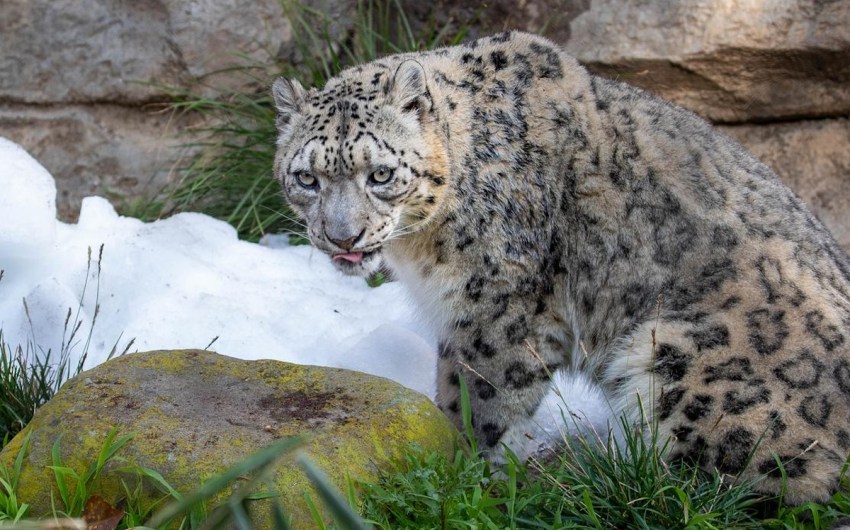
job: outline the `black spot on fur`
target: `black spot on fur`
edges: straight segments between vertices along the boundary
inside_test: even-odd
[[[844,429],[839,429],[836,434],[838,444],[840,448],[846,450],[850,450],[850,432]]]
[[[768,304],[774,304],[781,299],[785,299],[794,306],[798,306],[807,298],[798,286],[784,275],[782,265],[779,260],[766,256],[760,256],[756,263],[756,266],[759,273],[759,279],[765,291]]]
[[[496,389],[489,383],[481,379],[476,379],[474,383],[475,389],[479,398],[483,400],[488,400],[493,398],[496,394]]]
[[[769,425],[769,429],[771,433],[771,438],[775,440],[779,438],[787,429],[787,425],[782,419],[781,414],[777,411],[771,411],[769,419],[770,423]]]
[[[672,383],[681,380],[687,372],[690,361],[689,356],[684,352],[671,344],[663,343],[658,346],[656,357],[655,372],[663,378],[665,383]]]
[[[605,100],[597,97],[596,102],[596,108],[601,111],[607,111],[609,108],[609,103]]]
[[[486,342],[483,339],[480,332],[475,336],[473,343],[473,347],[476,351],[479,354],[486,358],[493,358],[497,353],[496,349]]]
[[[504,375],[506,385],[514,389],[519,389],[528,387],[534,382],[535,378],[534,372],[530,370],[520,361],[515,361],[505,370]]]
[[[501,293],[494,296],[492,301],[493,307],[493,312],[491,317],[494,322],[504,315],[507,311],[511,296],[507,293]]]
[[[682,311],[711,293],[715,293],[724,281],[737,278],[737,270],[732,260],[726,257],[720,257],[707,262],[696,276],[682,281],[673,289],[668,303],[671,310]]]
[[[723,303],[719,308],[723,310],[728,310],[736,306],[741,302],[741,298],[737,296],[733,295],[723,302]]]
[[[737,427],[728,431],[723,437],[718,446],[718,452],[715,465],[721,472],[734,475],[740,473],[745,468],[756,439],[752,432],[742,427]]]
[[[501,32],[497,34],[490,37],[491,42],[499,44],[507,42],[512,39],[512,34],[508,31],[504,31],[506,32]]]
[[[825,428],[831,414],[833,406],[826,395],[818,396],[808,396],[802,400],[798,411],[806,422],[817,427]]]
[[[671,455],[671,460],[687,462],[704,468],[708,463],[709,457],[709,447],[704,437],[700,436],[696,436],[696,438],[684,449],[680,452]]]
[[[805,475],[807,471],[806,469],[807,459],[798,454],[796,455],[782,455],[778,456],[779,463],[772,457],[763,460],[758,466],[758,472],[774,478],[782,478],[783,474],[782,469],[788,478],[793,478]]]
[[[526,55],[517,53],[514,58],[515,65],[513,69],[514,75],[516,81],[517,87],[523,89],[529,86],[534,76],[529,62]]]
[[[726,325],[719,325],[694,330],[688,334],[691,336],[698,351],[707,350],[729,345],[729,331]]]
[[[529,334],[529,328],[524,315],[520,315],[517,319],[505,328],[505,335],[509,344],[518,344],[524,340]]]
[[[681,258],[696,243],[698,233],[695,224],[680,214],[666,219],[660,225],[656,226],[654,231],[655,247],[652,258],[658,263],[666,266],[675,266]]]
[[[559,79],[563,77],[563,72],[559,56],[553,48],[535,43],[530,43],[530,49],[534,53],[544,57],[544,62],[538,65],[537,72],[539,77],[544,78]]]
[[[542,296],[541,298],[538,298],[535,308],[534,313],[536,315],[542,314],[546,309],[546,304],[545,300]]]
[[[825,366],[808,351],[804,350],[795,357],[784,362],[777,366],[773,371],[776,377],[790,388],[797,389],[808,389],[817,386]]]
[[[445,184],[445,180],[444,177],[432,174],[430,172],[426,172],[426,176],[437,186],[441,186]]]
[[[734,357],[716,366],[709,366],[704,369],[704,383],[709,384],[715,381],[744,381],[754,374],[751,364],[750,359],[743,357]]]
[[[850,396],[850,363],[846,360],[840,360],[836,365],[836,367],[833,373],[835,379],[841,391]]]
[[[659,419],[663,420],[669,417],[682,399],[686,392],[684,389],[678,387],[672,389],[663,391],[659,399]]]
[[[481,298],[483,291],[485,281],[483,277],[477,276],[473,276],[467,283],[465,287],[465,292],[467,297],[474,302],[478,302]]]
[[[685,425],[680,425],[672,429],[673,434],[679,442],[687,442],[688,438],[693,431],[693,428]]]
[[[508,64],[508,59],[506,54],[502,50],[499,50],[491,52],[490,57],[496,71],[504,69]]]
[[[754,406],[761,404],[768,403],[770,399],[770,390],[766,387],[762,385],[753,385],[749,384],[739,389],[727,391],[724,396],[724,400],[722,408],[724,412],[735,415],[739,415],[744,413]]]
[[[475,242],[475,238],[464,231],[458,240],[455,247],[458,251],[462,251],[466,249],[470,245]]]
[[[656,297],[654,292],[643,283],[639,282],[635,282],[627,286],[623,291],[621,295],[620,305],[622,306],[625,316],[630,319],[640,318],[649,310],[653,307],[653,303]]]
[[[494,447],[498,443],[506,429],[493,423],[486,423],[482,425],[481,431],[484,435],[485,439],[484,438],[485,447],[490,448]]]
[[[752,311],[746,314],[747,321],[747,325],[749,332],[748,338],[751,345],[759,354],[767,356],[772,354],[781,349],[789,333],[788,327],[784,320],[785,314],[785,310],[772,310],[764,308]]]
[[[698,394],[692,399],[684,409],[683,412],[690,421],[696,421],[705,417],[711,412],[711,407],[714,399],[711,396],[703,394]]]
[[[805,318],[807,331],[817,337],[822,343],[824,348],[829,352],[833,351],[837,347],[844,343],[845,339],[839,330],[838,327],[831,323],[825,322],[825,316],[820,310],[814,310],[806,313]]]
[[[729,250],[738,245],[738,236],[732,228],[728,226],[719,225],[714,228],[712,239],[712,245],[719,250]]]

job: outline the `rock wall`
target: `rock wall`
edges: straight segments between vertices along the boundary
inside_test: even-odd
[[[596,73],[630,82],[674,101],[719,124],[776,170],[830,227],[847,250],[850,243],[850,0],[697,0],[679,3],[665,0],[493,0],[485,5],[469,0],[427,2],[402,1],[414,27],[464,29],[470,37],[510,28],[541,32],[559,42]],[[59,212],[73,219],[81,197],[94,193],[134,195],[168,181],[172,165],[179,156],[177,131],[191,130],[195,117],[175,117],[160,110],[169,92],[163,85],[200,89],[210,74],[235,62],[234,51],[259,60],[292,56],[292,30],[279,0],[258,0],[248,9],[236,0],[3,0],[0,15],[0,133],[25,146],[57,177]],[[353,0],[313,0],[310,6],[335,14],[337,38],[345,38],[353,26]],[[215,81],[219,85],[228,81],[224,75]]]
[[[264,61],[291,41],[291,29],[278,0],[251,1],[249,10],[238,0],[2,0],[0,10],[0,134],[22,145],[57,178],[59,214],[66,219],[76,218],[81,198],[93,194],[131,197],[164,184],[181,153],[176,146],[186,141],[175,132],[191,129],[197,118],[162,111],[173,89],[201,88],[206,77],[239,62],[235,52]],[[226,82],[226,75],[215,81]]]

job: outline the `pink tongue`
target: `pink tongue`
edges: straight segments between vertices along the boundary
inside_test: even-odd
[[[358,263],[362,260],[363,252],[356,252],[352,253],[338,254],[333,255],[332,259],[334,260],[343,259],[353,263]]]

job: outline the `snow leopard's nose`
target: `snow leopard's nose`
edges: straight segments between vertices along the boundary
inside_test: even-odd
[[[344,250],[349,251],[353,248],[356,243],[360,241],[365,232],[365,228],[358,234],[344,239],[336,234],[330,235],[326,228],[325,232],[325,236],[333,243],[337,246]]]

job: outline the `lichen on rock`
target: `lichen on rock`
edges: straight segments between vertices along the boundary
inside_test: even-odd
[[[305,436],[303,451],[341,488],[348,479],[373,481],[381,470],[400,458],[409,444],[415,443],[429,450],[453,452],[457,434],[445,416],[424,396],[385,379],[353,371],[264,360],[244,361],[201,350],[141,352],[113,359],[69,381],[52,400],[39,410],[29,425],[0,454],[0,464],[10,468],[27,435],[31,442],[19,483],[19,498],[31,504],[33,516],[49,514],[54,473],[48,469],[51,448],[60,435],[63,464],[82,472],[94,459],[109,431],[117,427],[119,434],[135,434],[119,453],[129,461],[159,471],[174,488],[186,494],[239,461],[280,438],[295,435]],[[303,495],[311,486],[292,458],[284,457],[270,475],[295,528],[313,526]],[[120,474],[107,472],[91,491],[112,503],[121,500]],[[259,528],[271,528],[267,502],[256,501],[253,508]],[[147,495],[156,499],[156,492],[150,487]]]

